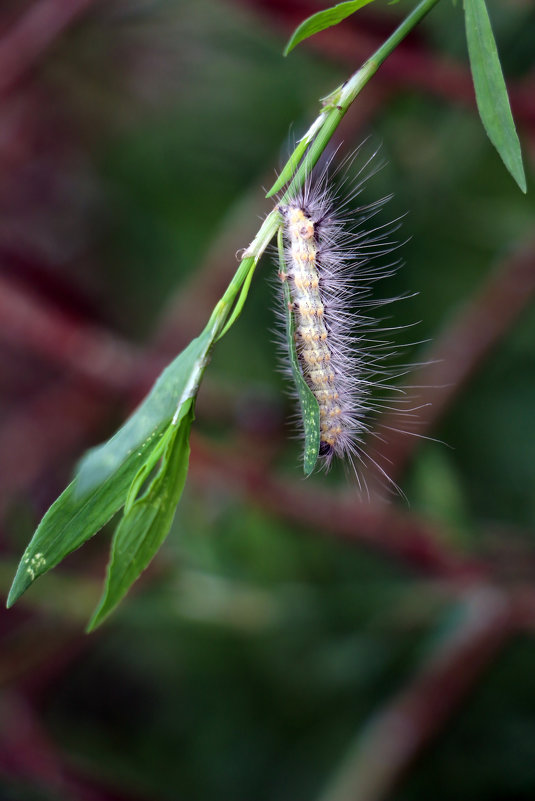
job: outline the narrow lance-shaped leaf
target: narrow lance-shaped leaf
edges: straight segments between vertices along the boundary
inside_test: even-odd
[[[37,578],[52,568],[101,529],[125,503],[129,488],[146,463],[154,465],[153,452],[159,447],[176,409],[178,400],[195,395],[213,338],[212,330],[207,327],[164,371],[147,397],[119,431],[104,444],[90,451],[82,462],[77,476],[49,509],[41,521],[21,560],[8,597],[8,606],[12,605]]]
[[[478,109],[485,130],[508,170],[522,191],[526,193],[526,182],[520,145],[510,107],[507,91],[491,26],[484,0],[464,0],[465,19],[468,50]]]
[[[36,579],[59,563],[64,557],[79,547],[103,527],[123,505],[129,487],[143,459],[149,456],[151,450],[157,445],[158,439],[153,439],[140,453],[134,452],[111,477],[97,485],[92,491],[81,496],[76,490],[76,480],[69,485],[48,510],[35,532],[20,561],[7,601],[7,606],[11,607]]]
[[[187,477],[190,450],[189,443],[190,428],[194,418],[192,398],[183,404],[176,422],[172,423],[172,431],[158,472],[151,482],[145,494],[133,503],[120,522],[114,534],[104,593],[88,627],[89,631],[99,626],[124,596],[141,573],[148,565],[162,544],[169,532]]]
[[[213,330],[207,326],[200,336],[194,339],[168,367],[160,375],[149,394],[122,427],[105,443],[89,451],[80,463],[77,473],[77,484],[76,491],[80,494],[84,494],[113,474],[128,457],[146,442],[159,436],[166,429],[176,410],[186,399],[196,394],[214,336]]]
[[[336,25],[343,20],[374,0],[350,0],[323,10],[309,17],[300,24],[294,31],[283,52],[285,56],[300,42],[329,27]]]
[[[244,260],[250,262],[250,267],[241,287],[240,293],[232,311],[222,331],[217,337],[216,341],[225,336],[228,331],[234,324],[240,315],[248,295],[254,273],[256,266],[256,261],[250,257]]]
[[[314,468],[318,459],[320,442],[320,419],[318,402],[303,377],[297,355],[295,339],[295,320],[291,309],[292,303],[288,281],[283,279],[283,294],[286,312],[287,345],[289,354],[292,374],[297,390],[301,409],[304,431],[305,442],[304,451],[304,471],[306,476],[310,475]],[[284,246],[281,227],[278,236],[279,263],[281,276],[285,274]]]
[[[279,215],[274,209],[266,218],[223,296],[217,304],[203,333],[165,370],[148,397],[117,434],[108,442],[92,451],[82,462],[75,480],[53,504],[41,522],[20,563],[8,600],[8,605],[13,604],[31,583],[95,533],[127,502],[126,516],[131,514],[135,506],[137,493],[167,445],[168,428],[174,413],[186,400],[194,398],[212,345],[239,315],[249,288],[252,270],[277,229]],[[378,67],[407,34],[439,0],[421,0],[418,5],[358,71],[334,93],[340,97],[332,108],[323,110],[308,132],[297,156],[302,156],[309,145],[307,156],[292,177],[287,194],[301,187],[326,146],[345,112]],[[293,339],[291,353],[294,374],[304,403],[305,434],[307,442],[305,456],[305,472],[311,472],[319,451],[319,426],[316,401],[300,374]],[[366,3],[342,3],[341,8],[352,5],[360,7]],[[239,298],[233,311],[232,306],[239,292]],[[308,419],[317,421],[308,428]],[[291,314],[288,321],[291,329],[293,322]],[[306,413],[307,402],[311,414]],[[292,159],[291,170],[296,165]]]
[[[293,176],[308,146],[310,139],[305,136],[299,141],[290,157],[274,184],[266,194],[266,198],[270,198],[289,182]]]

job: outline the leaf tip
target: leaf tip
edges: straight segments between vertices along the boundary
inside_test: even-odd
[[[12,592],[13,591],[10,591],[6,603],[6,609],[10,609],[13,606],[17,599]]]
[[[502,153],[498,151],[501,158],[508,171],[523,194],[527,194],[527,182],[521,155],[519,148],[518,157],[515,164],[510,161],[505,159]]]
[[[18,569],[9,592],[6,603],[6,608],[10,609],[29,587],[33,581],[33,578],[28,574],[26,564],[21,562]]]
[[[107,617],[111,609],[108,608],[107,610],[101,599],[101,601],[93,613],[85,629],[85,634],[90,634],[94,632],[104,621]]]
[[[277,178],[275,182],[264,197],[269,198],[273,196],[287,183],[288,179],[285,174],[286,170],[283,170]]]

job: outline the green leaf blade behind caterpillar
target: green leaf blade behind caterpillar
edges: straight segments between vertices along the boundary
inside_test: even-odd
[[[305,440],[303,462],[304,473],[308,477],[313,471],[318,459],[320,444],[320,414],[317,400],[303,377],[298,359],[295,340],[295,321],[292,312],[292,301],[288,281],[283,280],[283,290],[286,320],[287,344],[292,374],[298,395],[301,408]],[[279,262],[281,275],[285,274],[284,248],[281,228],[278,235]]]

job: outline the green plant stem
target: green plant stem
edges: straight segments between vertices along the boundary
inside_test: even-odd
[[[112,559],[113,573],[108,574],[104,598],[107,610],[119,599],[146,566],[167,534],[185,481],[189,451],[189,432],[193,419],[194,400],[213,346],[232,326],[243,308],[257,263],[283,221],[277,205],[267,216],[254,239],[245,252],[225,292],[216,305],[205,328],[164,371],[145,400],[112,438],[86,455],[73,482],[56,501],[42,520],[20,563],[8,599],[8,608],[41,575],[92,536],[126,503],[126,510],[115,536]],[[371,58],[345,83],[324,99],[321,113],[296,148],[270,195],[290,183],[282,201],[301,188],[352,102],[385,59],[408,33],[439,0],[423,0]],[[314,439],[319,428],[317,404],[308,404],[305,397],[304,415],[310,417],[307,428],[310,445],[305,454],[305,472],[310,472],[317,457],[319,440]],[[162,464],[144,496],[137,495],[159,459]],[[135,550],[137,561],[129,566],[123,542]],[[91,627],[102,618],[92,619]]]
[[[280,216],[277,209],[273,209],[267,216],[253,241],[247,249],[234,276],[221,299],[217,302],[206,328],[214,329],[214,341],[220,339],[237,319],[246,298],[241,296],[234,306],[238,292],[243,289],[248,290],[253,273],[260,258],[271,240],[276,233],[280,223]]]
[[[323,100],[325,108],[306,134],[304,138],[310,137],[311,146],[281,200],[284,202],[302,186],[308,175],[317,162],[343,117],[357,96],[386,59],[408,34],[440,0],[422,0],[416,7],[402,22],[391,35],[349,80],[335,90]],[[295,150],[288,162],[295,161]],[[297,147],[303,147],[301,141]],[[280,175],[285,174],[285,167]]]
[[[303,138],[298,144],[267,197],[271,196],[289,181],[289,185],[280,202],[285,202],[300,188],[325,149],[341,120],[362,89],[396,47],[440,0],[422,0],[390,36],[350,79],[336,89],[322,101],[324,108]],[[275,208],[266,218],[257,235],[246,251],[235,274],[223,296],[214,309],[207,327],[214,330],[214,341],[220,339],[230,328],[241,312],[254,270],[268,244],[275,235],[280,224],[280,215]],[[240,291],[240,298],[235,301]],[[308,152],[303,155],[310,144]]]

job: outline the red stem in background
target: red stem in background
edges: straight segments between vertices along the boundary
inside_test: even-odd
[[[428,660],[418,676],[384,708],[351,755],[337,786],[349,788],[348,800],[371,801],[386,797],[415,757],[440,730],[494,655],[508,643],[516,624],[534,631],[535,603],[529,588],[514,598],[486,585],[476,585],[485,569],[455,552],[432,525],[407,512],[359,504],[307,485],[270,476],[256,464],[225,454],[224,459],[194,438],[191,478],[202,485],[207,476],[272,512],[300,525],[370,546],[421,571],[447,578],[451,586],[470,585],[465,619]],[[115,398],[129,401],[142,384],[146,386],[164,364],[161,346],[146,353],[99,327],[83,325],[21,290],[15,283],[0,280],[0,339],[16,350],[35,355],[69,373],[72,379],[47,387],[4,422],[0,432],[0,473],[11,490],[26,488],[63,456],[82,444],[87,434],[98,426]],[[431,358],[441,359],[413,380],[428,385],[433,402],[424,419],[425,431],[434,425],[492,347],[512,326],[533,294],[535,275],[532,246],[504,266],[438,341]],[[0,770],[86,801],[119,801],[117,794],[73,778],[27,702],[13,694],[4,698],[4,720],[16,720],[16,728],[0,734]],[[38,63],[62,32],[92,6],[91,0],[36,0],[0,42],[0,95],[14,89]],[[415,34],[383,66],[377,76],[378,87],[416,87],[463,105],[473,105],[473,93],[468,69],[430,55]],[[309,45],[352,66],[369,55],[381,40],[364,14],[358,21],[324,33]],[[162,326],[161,339],[172,350],[186,341],[202,307],[210,309],[227,265],[217,263],[215,279],[206,283],[206,271],[181,308],[186,312],[193,296],[197,313],[177,330],[172,323]],[[274,2],[247,2],[280,21],[286,31],[317,7],[289,0]],[[519,121],[534,126],[533,81],[511,87],[512,110]],[[417,442],[406,436],[402,446],[393,433],[382,455],[399,473]],[[9,681],[20,675],[20,659],[3,659]],[[39,659],[33,658],[27,669],[37,672],[48,651]],[[15,451],[20,462],[14,471],[8,456]],[[54,642],[58,651],[67,647],[63,634]]]
[[[3,36],[0,42],[0,97],[15,87],[40,60],[46,51],[60,38],[61,34],[92,6],[97,0],[34,0],[33,4],[12,26]]]
[[[83,448],[91,444],[91,434],[97,432],[103,421],[110,412],[109,400],[81,386],[79,382],[64,380],[46,385],[41,391],[31,396],[7,417],[0,425],[0,517],[5,515],[14,498],[22,497],[49,471],[54,471],[65,464],[66,456],[75,459]]]
[[[90,777],[82,777],[79,770],[75,771],[71,769],[62,753],[53,742],[32,705],[22,693],[11,690],[4,692],[0,701],[0,773],[10,776],[17,785],[26,784],[43,792],[44,788],[55,797],[80,801],[142,801],[141,795],[126,795],[109,787],[100,786],[99,782]]]
[[[535,245],[531,245],[504,264],[453,324],[438,340],[432,354],[436,361],[427,365],[413,379],[413,383],[427,388],[418,390],[420,402],[432,402],[418,414],[421,421],[418,432],[427,431],[436,422],[483,359],[516,320],[535,291]],[[106,392],[128,397],[139,375],[153,376],[162,363],[136,351],[111,334],[92,327],[83,327],[22,296],[9,283],[0,281],[0,337],[22,345],[26,351],[36,352],[61,364]],[[405,550],[405,560],[414,547],[413,559],[422,565],[426,560],[420,532],[417,548],[408,535],[410,515],[407,515],[400,537],[394,537],[388,532],[366,522],[364,536],[389,551],[398,547]],[[418,443],[418,438],[397,434],[391,430],[387,443],[377,445],[374,457],[389,463],[389,473],[398,474]],[[305,512],[308,504],[306,490],[301,504],[293,495],[285,500],[287,484],[274,482],[271,489],[266,475],[255,484],[265,486],[264,498],[270,498],[274,508],[287,506],[296,520]],[[342,529],[350,536],[354,522],[337,502],[336,509],[326,497],[321,504],[313,504],[318,516],[313,517],[331,529],[338,515],[343,516]],[[24,440],[24,413],[20,427],[15,418],[0,430],[0,442],[16,442],[19,429]],[[46,430],[39,433],[44,417],[40,413],[35,438],[26,439],[33,449],[43,441],[42,455],[46,460]],[[85,394],[81,406],[91,427],[100,416],[93,418],[91,397]],[[395,428],[408,422],[392,415],[384,418],[379,424]],[[235,476],[238,485],[248,480],[248,467],[237,465]],[[17,479],[6,463],[3,467],[0,461],[0,475],[8,476],[8,486]],[[52,405],[62,409],[61,400],[52,391]],[[435,547],[434,537],[430,537],[427,547],[432,552]],[[26,474],[33,480],[37,475],[33,466]],[[14,452],[12,446],[1,449],[6,454]],[[45,429],[54,435],[55,425]],[[37,458],[36,463],[44,469],[43,461]],[[64,419],[60,413],[58,423],[63,426]],[[75,419],[78,404],[72,406]],[[30,407],[29,414],[33,417],[36,410]],[[365,512],[362,520],[369,520],[369,515]],[[32,466],[33,456],[26,461]],[[20,443],[16,449],[21,457]],[[324,515],[321,508],[330,510]]]
[[[407,686],[375,715],[372,721],[357,738],[329,788],[321,797],[321,801],[380,801],[388,799],[404,773],[424,747],[436,736],[498,652],[502,649],[516,631],[514,611],[506,595],[491,587],[481,585],[471,589],[464,602],[464,615],[456,627],[442,639],[437,647],[427,658],[421,670]]]
[[[227,449],[220,454],[194,436],[191,463],[191,476],[200,488],[204,486],[221,485],[234,494],[243,495],[267,511],[303,527],[308,533],[311,529],[324,536],[334,535],[344,540],[370,546],[384,554],[407,564],[419,571],[456,580],[471,580],[485,573],[485,568],[469,558],[455,552],[438,526],[393,506],[358,502],[353,494],[338,494],[320,487],[315,483],[307,484],[269,475],[257,461],[232,456]]]
[[[535,239],[520,249],[492,272],[474,296],[440,334],[423,360],[428,362],[411,375],[406,383],[408,397],[415,397],[419,410],[413,428],[416,434],[426,434],[432,430],[485,359],[493,347],[501,341],[535,297]],[[376,432],[387,429],[385,436],[374,443],[374,459],[388,471],[389,477],[396,480],[420,443],[418,436],[408,436],[403,432],[410,429],[410,419],[397,412],[390,412],[377,421]]]
[[[95,326],[83,325],[21,289],[13,282],[0,277],[0,342],[38,355],[49,363],[61,365],[65,369],[96,386],[104,388],[113,394],[131,389],[134,375],[139,368],[141,352],[132,345],[121,340],[115,335]]]

